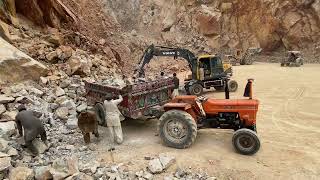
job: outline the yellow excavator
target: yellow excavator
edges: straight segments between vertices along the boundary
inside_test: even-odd
[[[171,56],[175,58],[181,57],[187,61],[192,74],[185,81],[185,89],[188,94],[200,96],[203,92],[203,88],[209,89],[212,87],[219,91],[224,90],[225,84],[228,81],[229,92],[233,92],[237,90],[238,86],[237,82],[234,80],[229,80],[232,75],[232,65],[229,63],[224,63],[220,57],[216,55],[203,55],[196,57],[192,52],[187,49],[176,47],[174,48],[170,47],[158,46],[150,45],[145,51],[140,61],[135,73],[138,77],[144,77],[144,66],[149,63],[154,56]],[[224,80],[229,79],[226,81]]]

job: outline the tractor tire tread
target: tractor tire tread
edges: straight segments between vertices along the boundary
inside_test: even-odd
[[[163,143],[170,147],[176,148],[179,149],[184,149],[190,147],[194,142],[196,138],[197,134],[197,127],[196,123],[192,117],[191,115],[184,111],[178,110],[171,110],[166,112],[160,117],[159,122],[159,134]],[[175,117],[183,118],[186,122],[191,128],[191,133],[189,130],[189,138],[184,142],[180,144],[177,144],[170,141],[166,138],[164,133],[163,130],[164,127],[162,127],[167,119],[172,116]]]
[[[252,155],[256,153],[260,148],[260,144],[261,144],[257,134],[255,131],[254,131],[246,128],[242,128],[242,129],[237,130],[234,134],[232,138],[232,143],[236,151],[241,154],[246,155]],[[242,148],[237,147],[236,142],[236,138],[240,135],[244,133],[249,134],[250,134],[256,142],[256,145],[252,151],[247,151],[240,149]]]

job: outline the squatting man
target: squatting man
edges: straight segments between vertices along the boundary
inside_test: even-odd
[[[42,123],[39,118],[35,117],[33,113],[33,111],[28,110],[27,111],[25,106],[24,105],[20,105],[17,109],[19,111],[15,118],[15,120],[19,133],[19,137],[20,137],[24,136],[25,146],[31,151],[33,155],[38,155],[39,153],[32,143],[32,141],[40,135],[41,136],[41,140],[47,145],[47,139],[46,132]]]

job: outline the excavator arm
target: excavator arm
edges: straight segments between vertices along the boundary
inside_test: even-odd
[[[145,51],[143,55],[140,60],[139,64],[134,74],[139,76],[137,77],[143,77],[144,75],[144,66],[149,63],[154,56],[163,56],[174,57],[174,59],[180,57],[186,60],[187,60],[190,70],[191,68],[192,73],[192,77],[196,77],[196,69],[197,57],[190,51],[186,49],[178,48],[173,48],[169,47],[159,46],[150,45]]]

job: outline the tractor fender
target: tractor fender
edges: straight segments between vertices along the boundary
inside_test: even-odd
[[[243,124],[245,127],[252,126],[255,124],[256,124],[256,123],[255,119],[250,118],[248,114],[244,114],[246,115],[240,115],[242,120]]]
[[[163,107],[165,111],[166,112],[172,110],[179,110],[184,111],[190,114],[194,119],[195,120],[197,121],[197,116],[191,104],[187,103],[168,103],[163,106]]]

